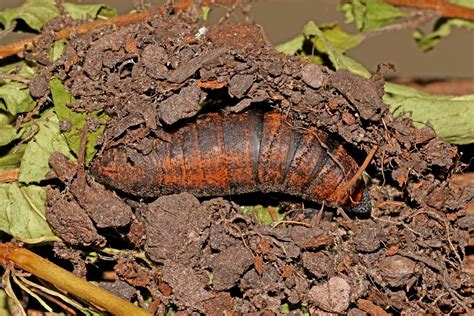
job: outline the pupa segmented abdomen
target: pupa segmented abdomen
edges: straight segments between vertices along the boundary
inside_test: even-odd
[[[92,171],[98,181],[106,185],[133,195],[152,197],[186,191],[200,197],[230,195],[257,192],[272,192],[294,195],[310,201],[325,202],[330,205],[352,208],[361,203],[368,204],[363,184],[360,180],[347,191],[346,184],[356,173],[358,166],[354,159],[349,155],[341,144],[330,139],[327,134],[315,128],[310,128],[302,132],[291,128],[287,123],[284,115],[274,112],[254,112],[226,115],[210,114],[172,132],[168,141],[155,140],[156,148],[146,155],[123,145],[105,150],[92,166]],[[355,208],[356,212],[367,212],[367,206]]]

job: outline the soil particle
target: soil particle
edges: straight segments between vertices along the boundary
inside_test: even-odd
[[[45,74],[38,74],[33,77],[28,86],[31,96],[38,98],[42,97],[48,93],[49,91],[49,76]]]
[[[162,275],[163,281],[167,283],[171,286],[174,299],[175,302],[183,306],[194,309],[203,310],[203,303],[213,297],[211,293],[205,290],[206,282],[203,282],[202,280],[191,267],[169,260],[166,260],[163,265],[162,270]]]
[[[81,207],[70,194],[61,193],[59,190],[50,188],[48,191],[48,196],[46,206],[46,218],[56,235],[60,236],[66,242],[72,245],[91,246],[102,246],[106,243],[106,239],[103,236],[99,235],[91,220]]]
[[[136,295],[137,291],[134,287],[123,281],[119,280],[115,280],[114,282],[108,282],[102,281],[98,283],[99,286],[126,300],[129,301]]]
[[[186,264],[190,264],[199,258],[202,246],[208,236],[208,232],[206,229],[210,224],[210,218],[209,214],[210,210],[200,206],[199,201],[192,195],[188,193],[183,193],[175,195],[162,196],[148,206],[145,215],[146,237],[145,250],[152,260],[162,262],[167,259]]]
[[[383,113],[387,111],[387,107],[383,102],[376,86],[372,80],[360,77],[346,70],[339,70],[330,76],[331,84],[355,106],[362,119],[375,121],[380,119]]]
[[[252,85],[254,81],[253,75],[238,75],[240,74],[233,76],[229,83],[229,93],[230,95],[238,98],[242,98],[244,95]]]
[[[332,259],[326,255],[320,252],[316,253],[304,252],[301,257],[303,265],[311,274],[317,278],[327,277],[331,277],[334,273],[334,268],[332,264]]]
[[[308,64],[303,66],[301,73],[302,80],[309,86],[315,89],[319,88],[323,85],[325,77],[323,72],[325,68],[319,65],[313,64]]]
[[[215,255],[211,259],[210,267],[212,268],[213,281],[213,290],[220,291],[230,289],[237,283],[241,276],[253,263],[253,259],[252,254],[249,249],[242,245],[235,245]]]
[[[391,257],[386,257],[379,261],[380,270],[384,279],[389,285],[393,287],[397,287],[406,284],[409,279],[416,273],[417,268],[416,263],[412,260],[408,258],[398,255]]]
[[[114,227],[115,228],[125,226],[131,222],[133,215],[131,208],[126,204],[114,193],[110,191],[107,191],[97,186],[91,186],[87,184],[83,186],[76,182],[71,185],[71,191],[83,209],[89,216],[91,218],[98,228]]]
[[[351,287],[346,280],[340,277],[335,276],[335,277],[330,278],[328,282],[320,285],[315,286],[311,288],[308,294],[309,301],[313,304],[325,311],[335,313],[340,313],[344,311],[349,307],[350,299],[350,295]]]
[[[173,95],[167,99],[161,102],[158,108],[158,114],[161,119],[167,124],[171,125],[179,120],[184,118],[188,118],[194,116],[199,111],[201,102],[204,98],[206,94],[200,90],[200,88],[195,85],[191,85],[182,89],[177,95]]]

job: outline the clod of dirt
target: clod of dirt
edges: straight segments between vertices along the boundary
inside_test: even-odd
[[[328,282],[323,284],[312,287],[308,295],[310,302],[325,311],[335,313],[340,313],[344,311],[349,307],[351,287],[346,280],[340,277],[335,276],[335,277],[330,278]]]
[[[45,95],[49,92],[49,78],[50,77],[45,74],[39,74],[35,76],[34,76],[30,82],[28,86],[31,96],[37,98],[41,97]]]
[[[386,257],[379,261],[380,270],[384,279],[389,285],[393,287],[397,287],[408,283],[408,280],[416,273],[417,269],[416,263],[412,260],[408,258],[398,255],[391,257]]]
[[[249,249],[242,245],[237,245],[230,247],[212,257],[210,266],[212,269],[213,283],[213,289],[217,291],[227,290],[231,288],[236,284],[243,274],[253,263],[253,256]]]
[[[183,193],[175,195],[162,196],[148,206],[145,214],[146,238],[145,249],[151,259],[158,262],[162,262],[167,259],[186,264],[189,264],[198,260],[201,250],[203,244],[208,237],[208,232],[206,229],[210,224],[210,210],[200,206],[199,201],[192,195],[188,193]]]
[[[105,237],[99,235],[91,220],[81,207],[70,194],[61,193],[59,190],[50,188],[48,191],[48,196],[46,206],[46,218],[56,235],[59,236],[66,242],[73,245],[90,246],[101,246],[105,245],[106,241]]]
[[[92,186],[88,184],[82,185],[75,181],[71,186],[70,189],[72,193],[85,212],[86,212],[96,225],[98,228],[114,228],[126,226],[131,222],[133,215],[131,208],[121,199],[111,191],[107,191],[96,185]]]
[[[376,121],[380,119],[383,113],[387,111],[387,107],[381,99],[380,91],[376,87],[371,79],[366,79],[356,75],[346,70],[339,70],[330,76],[331,83],[337,90],[349,100],[353,106],[355,106],[358,112],[363,119]]]
[[[114,282],[108,282],[102,281],[98,283],[99,286],[103,288],[124,299],[129,301],[136,295],[137,291],[134,287],[123,281],[119,280],[115,280]]]
[[[212,294],[204,289],[208,281],[209,280],[202,280],[191,267],[169,260],[165,260],[162,270],[162,275],[163,281],[170,285],[172,289],[172,293],[175,302],[183,306],[194,309],[203,310],[203,302],[212,298]]]
[[[381,231],[379,227],[372,222],[367,222],[361,230],[357,232],[353,240],[356,250],[367,253],[374,252],[380,248],[381,244],[381,239],[379,235]]]
[[[181,119],[191,117],[197,114],[200,109],[200,104],[205,97],[207,93],[202,92],[200,88],[195,85],[191,85],[191,86],[183,88],[178,94],[172,96],[161,102],[158,108],[158,115],[165,123],[170,125],[176,122]]]
[[[325,68],[319,65],[313,64],[308,64],[303,67],[303,68],[301,72],[301,76],[303,81],[309,86],[315,89],[319,88],[323,85],[325,77],[324,72]]]
[[[320,252],[316,253],[304,252],[301,257],[303,265],[309,272],[317,278],[330,277],[334,274],[334,268],[332,264],[332,259],[326,255]]]

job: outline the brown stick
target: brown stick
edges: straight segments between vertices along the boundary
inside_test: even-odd
[[[0,173],[0,183],[5,183],[14,182],[18,180],[19,172],[19,168],[15,168],[15,169],[8,170],[1,172]]]
[[[470,20],[474,20],[474,9],[454,5],[450,3],[446,0],[384,0],[384,2],[399,6],[403,6],[422,9],[427,9],[432,10],[436,12],[441,16],[446,17],[452,17],[465,19]]]
[[[375,145],[368,154],[366,158],[362,164],[354,175],[345,185],[341,191],[342,192],[346,194],[347,190],[351,189],[358,180],[362,174],[369,164],[376,152],[379,146]]]
[[[82,299],[94,305],[104,309],[114,315],[121,315],[125,316],[136,315],[145,316],[151,314],[127,301],[122,299],[103,289],[76,276],[70,272],[56,265],[26,249],[17,247],[12,244],[0,244],[0,260],[3,265],[12,264],[16,267],[31,273],[39,278],[49,282],[58,288]]]
[[[73,34],[84,34],[94,29],[108,25],[125,25],[137,22],[153,14],[151,10],[148,10],[137,13],[114,17],[107,20],[94,21],[94,22],[82,24],[78,26],[70,28],[67,28],[55,33],[55,40],[64,39],[68,39]],[[17,54],[23,51],[33,49],[36,43],[39,39],[41,35],[37,35],[11,44],[0,47],[0,58],[3,58]]]

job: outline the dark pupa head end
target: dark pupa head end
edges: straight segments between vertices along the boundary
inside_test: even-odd
[[[358,202],[354,202],[352,206],[348,209],[349,212],[353,214],[363,215],[367,215],[370,214],[372,208],[371,203],[371,198],[366,188],[362,193],[362,197]]]

